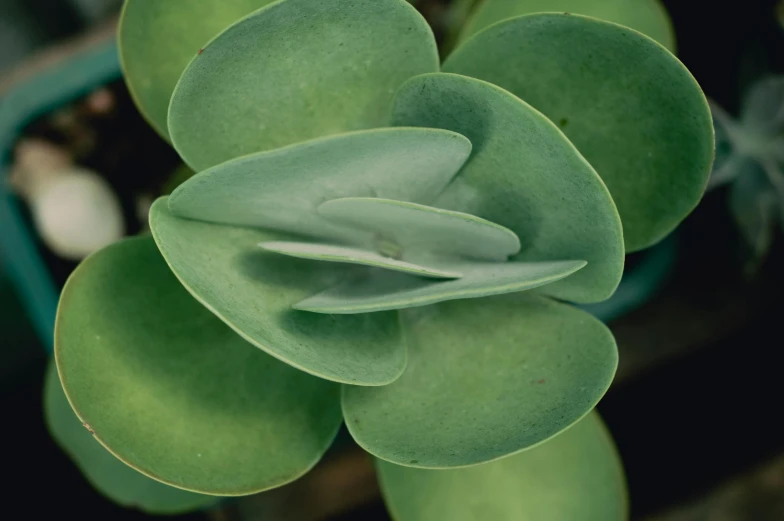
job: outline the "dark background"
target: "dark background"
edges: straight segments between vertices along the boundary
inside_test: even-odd
[[[598,407],[614,436],[628,475],[634,519],[639,519],[705,495],[716,486],[784,452],[784,423],[782,419],[782,343],[784,242],[779,232],[774,249],[755,277],[743,276],[744,247],[728,214],[725,191],[711,192],[679,230],[680,257],[675,275],[655,300],[613,325],[622,355],[637,356],[641,348],[666,351],[681,342],[684,350],[662,362],[649,365],[617,383]],[[5,511],[0,519],[35,518],[55,512],[84,519],[141,520],[143,515],[117,507],[94,492],[50,438],[42,421],[41,390],[46,358],[0,270],[0,411],[0,445],[3,449]],[[742,90],[754,79],[766,73],[784,73],[784,31],[773,18],[774,0],[706,2],[665,0],[676,29],[679,58],[686,64],[708,95],[731,112],[737,111]],[[37,0],[29,2],[47,16],[38,29],[50,31],[40,40],[65,37],[82,29],[88,20],[62,2]],[[388,519],[381,504],[374,504],[340,519]],[[780,518],[762,508],[737,519],[769,521]],[[203,513],[176,519],[204,519]]]

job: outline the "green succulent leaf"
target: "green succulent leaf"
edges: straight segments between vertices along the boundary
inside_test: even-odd
[[[415,75],[438,70],[439,63],[435,39],[427,23],[412,6],[403,0],[287,0],[273,4],[236,23],[218,36],[186,68],[172,96],[168,124],[174,146],[189,165],[199,171],[243,155],[276,148],[322,136],[363,129],[385,126],[394,93],[403,82]]]
[[[756,258],[760,259],[764,257],[772,244],[781,204],[775,190],[762,166],[748,159],[744,164],[745,167],[730,188],[729,204],[732,215],[739,230]]]
[[[532,447],[552,437],[576,422],[592,409],[610,385],[617,365],[617,351],[611,332],[594,317],[574,307],[532,294],[520,294],[476,300],[458,300],[403,313],[402,318],[409,354],[408,368],[397,381],[387,386],[374,388],[343,386],[343,412],[348,429],[360,446],[379,458],[405,466],[436,468],[467,466],[497,459]]]
[[[79,419],[95,438],[125,463],[161,482],[191,491],[223,496],[249,494],[286,484],[308,471],[328,449],[341,423],[338,386],[287,366],[254,348],[216,318],[185,291],[163,261],[150,236],[121,241],[91,256],[74,271],[63,292],[58,312],[55,336],[55,356],[65,392]]]
[[[500,263],[465,261],[439,264],[446,269],[461,273],[462,278],[451,280],[430,280],[390,271],[382,270],[365,271],[349,275],[344,281],[293,305],[294,309],[331,314],[354,314],[417,307],[455,299],[467,299],[507,293],[519,292],[549,284],[569,276],[585,266],[585,261],[513,262]]]
[[[219,498],[189,492],[163,484],[144,475],[120,461],[96,441],[75,415],[62,389],[55,363],[52,361],[47,369],[44,388],[44,407],[46,424],[51,434],[64,451],[71,457],[87,479],[99,492],[113,501],[125,507],[136,508],[151,514],[178,514],[211,506],[217,502]]]
[[[546,12],[558,12],[584,15],[608,21],[634,29],[650,37],[674,52],[676,45],[674,31],[664,5],[658,0],[484,0],[471,17],[465,26],[460,36],[462,42],[495,23],[518,16]]]
[[[698,203],[706,186],[714,153],[713,128],[707,102],[699,86],[689,72],[672,54],[649,38],[633,30],[610,23],[580,16],[560,14],[536,14],[507,20],[482,31],[459,47],[444,63],[443,70],[486,80],[515,94],[541,111],[560,127],[601,176],[612,194],[622,219],[627,252],[643,249],[659,241],[675,228]],[[476,147],[480,146],[472,134],[463,132]]]
[[[376,464],[381,488],[389,510],[396,521],[431,521],[435,519],[454,521],[529,521],[626,521],[628,517],[628,503],[623,470],[611,438],[597,413],[593,412],[571,428],[536,448],[493,462],[468,468],[441,470],[409,468],[378,460]]]
[[[723,108],[709,99],[709,104],[712,114],[715,136],[715,155],[708,187],[710,189],[735,181],[748,167],[747,163],[753,160],[740,151],[738,146],[743,144],[743,130],[738,124]]]
[[[577,274],[543,288],[553,296],[582,303],[601,301],[612,295],[620,280],[623,269],[623,245],[621,223],[611,197],[599,176],[557,127],[540,113],[510,93],[483,81],[453,74],[438,73],[417,76],[401,87],[394,103],[392,121],[394,125],[445,128],[469,137],[474,151],[463,169],[432,206],[468,213],[509,228],[519,237],[523,249],[512,260],[525,262],[556,261],[564,259],[585,259],[589,264]]]
[[[408,202],[374,198],[342,198],[328,201],[319,206],[318,213],[329,220],[342,225],[355,227],[381,237],[400,247],[403,256],[431,255],[503,261],[520,251],[520,240],[511,230],[469,214],[444,210]]]
[[[337,245],[316,243],[276,241],[264,242],[259,245],[264,250],[298,258],[363,265],[384,268],[390,270],[426,277],[451,279],[462,277],[461,273],[416,264],[384,256],[373,251]]]
[[[784,132],[784,76],[774,76],[758,80],[744,97],[741,113],[742,125],[761,133],[766,133],[770,136]]]
[[[167,117],[169,104],[175,85],[188,64],[211,39],[233,23],[275,0],[183,0],[171,1],[149,0],[126,0],[119,24],[119,51],[125,79],[132,95],[140,111],[160,134],[168,140]]]
[[[261,250],[257,245],[267,241],[292,240],[289,236],[252,229],[207,223],[175,217],[169,210],[166,197],[153,203],[150,214],[150,225],[158,247],[175,275],[190,293],[241,336],[264,351],[297,368],[325,379],[360,385],[383,385],[393,381],[404,371],[406,356],[396,315],[392,313],[338,317],[292,310],[292,306],[308,296],[337,283],[345,273],[345,266],[294,259]]]
[[[316,208],[326,200],[352,196],[370,196],[427,203],[433,200],[453,178],[470,154],[471,144],[466,138],[452,132],[434,129],[389,128],[351,133],[314,140],[271,151],[263,152],[232,160],[198,174],[175,190],[169,202],[172,213],[179,216],[210,222],[269,228],[327,239],[371,243],[370,234],[358,234],[357,229],[333,225],[317,213]]]

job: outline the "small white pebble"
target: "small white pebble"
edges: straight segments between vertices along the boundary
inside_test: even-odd
[[[33,197],[37,191],[59,173],[69,168],[72,164],[72,159],[66,150],[50,142],[34,138],[27,138],[19,141],[15,148],[14,160],[9,181],[12,188],[21,196],[27,198]]]
[[[38,190],[28,200],[37,230],[45,244],[57,255],[70,260],[80,260],[93,252],[121,239],[125,233],[125,226],[120,203],[107,181],[98,174],[82,168],[74,167],[57,175]]]

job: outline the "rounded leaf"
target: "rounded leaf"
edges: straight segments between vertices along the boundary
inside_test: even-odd
[[[327,239],[336,239],[355,244],[370,235],[329,223],[317,213],[318,206],[327,200],[353,196],[369,196],[428,203],[435,199],[453,178],[470,154],[472,144],[464,137],[446,130],[414,128],[387,128],[343,134],[309,141],[274,150],[254,154],[228,161],[198,174],[175,190],[169,200],[170,209],[177,216],[211,222],[272,229]]]
[[[675,228],[699,202],[708,180],[714,153],[713,126],[707,102],[699,86],[686,68],[671,53],[651,39],[633,30],[611,23],[575,15],[555,14],[539,14],[520,17],[499,23],[479,33],[461,46],[445,61],[444,70],[486,80],[511,92],[541,111],[557,124],[602,177],[613,196],[622,220],[627,252],[636,251],[655,244]]]
[[[666,9],[659,0],[484,0],[467,23],[460,36],[462,42],[484,29],[500,21],[523,15],[545,12],[558,12],[583,15],[608,21],[634,29],[652,38],[674,52],[675,48],[675,34]]]
[[[210,40],[233,23],[275,0],[181,0],[171,1],[149,0],[126,0],[118,28],[119,52],[125,79],[132,96],[142,114],[161,135],[168,139],[167,119],[169,103],[175,86],[186,66]]]
[[[384,385],[395,380],[405,369],[406,355],[395,313],[368,314],[339,317],[294,310],[292,306],[303,299],[337,283],[346,273],[347,265],[297,259],[262,250],[257,244],[268,241],[291,240],[292,237],[260,230],[208,223],[176,217],[169,211],[166,197],[153,203],[150,214],[150,225],[158,247],[174,273],[189,292],[241,336],[269,354],[297,368],[322,378],[357,385]]]
[[[317,213],[331,221],[370,232],[399,246],[401,255],[442,256],[446,258],[466,258],[496,261],[506,261],[509,256],[518,253],[520,249],[520,241],[511,230],[472,215],[444,210],[408,202],[376,198],[342,198],[328,201],[319,206]]]
[[[168,125],[175,148],[189,165],[198,171],[246,154],[277,148],[318,137],[354,130],[385,126],[394,93],[403,82],[415,75],[438,70],[439,64],[435,40],[427,23],[410,4],[402,0],[285,0],[266,7],[230,27],[209,44],[188,66],[175,90],[171,101]]]
[[[307,472],[328,449],[341,423],[337,385],[303,373],[264,354],[237,335],[188,294],[167,267],[150,236],[121,241],[91,256],[74,271],[62,293],[56,322],[55,355],[66,396],[86,430],[122,461],[156,480],[191,491],[223,496],[251,494],[285,484]]]
[[[457,467],[483,463],[533,447],[567,428],[591,411],[610,385],[617,365],[617,350],[611,332],[594,317],[576,308],[540,296],[521,294],[475,300],[458,300],[402,313],[402,320],[409,352],[408,366],[401,378],[388,386],[373,388],[343,386],[343,408],[346,425],[358,444],[377,457],[400,465],[433,468]]]
[[[596,412],[592,413],[565,432],[533,449],[498,461],[468,468],[443,470],[421,469],[400,466],[380,460],[376,463],[381,489],[390,512],[396,521],[431,521],[437,519],[453,521],[584,521],[624,521],[628,519],[628,503],[623,469],[611,438]]]
[[[540,113],[508,92],[486,82],[458,75],[437,73],[419,76],[407,82],[399,91],[393,109],[392,121],[394,125],[444,128],[460,133],[471,141],[474,149],[465,166],[432,206],[468,213],[509,228],[519,237],[522,246],[521,253],[513,257],[514,261],[535,262],[581,259],[589,262],[586,267],[564,280],[545,286],[543,290],[556,297],[582,303],[600,301],[612,295],[621,278],[624,262],[621,222],[609,192],[598,175],[557,127]]]
[[[218,498],[186,491],[166,485],[150,478],[125,464],[114,456],[96,441],[75,415],[63,391],[54,361],[52,361],[47,369],[44,388],[44,410],[46,423],[51,435],[76,464],[89,482],[102,494],[111,500],[127,508],[137,508],[150,514],[178,514],[207,507],[217,502]]]

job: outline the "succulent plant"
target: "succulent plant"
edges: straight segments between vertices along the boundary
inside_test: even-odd
[[[268,490],[299,478],[321,459],[344,421],[355,441],[375,457],[385,497],[397,519],[573,519],[605,521],[627,515],[622,472],[611,442],[593,409],[611,383],[617,364],[616,343],[605,325],[569,303],[595,303],[611,296],[622,276],[624,252],[644,249],[663,238],[699,203],[715,152],[710,112],[701,90],[684,66],[667,49],[632,29],[582,16],[541,14],[511,18],[475,34],[440,64],[432,32],[416,10],[403,0],[283,0],[253,11],[267,1],[127,2],[119,31],[124,71],[141,110],[197,174],[152,205],[151,235],[128,239],[91,256],[78,267],[63,290],[56,327],[56,361],[64,392],[86,431],[123,462],[161,483],[201,494],[231,497]],[[167,508],[199,505],[194,496],[179,496]]]
[[[730,210],[738,228],[752,253],[751,268],[755,268],[765,257],[772,243],[776,226],[784,227],[784,76],[761,78],[748,90],[742,104],[740,117],[736,120],[715,102],[711,102],[716,134],[717,155],[709,185],[711,189],[729,184],[729,202]]]

